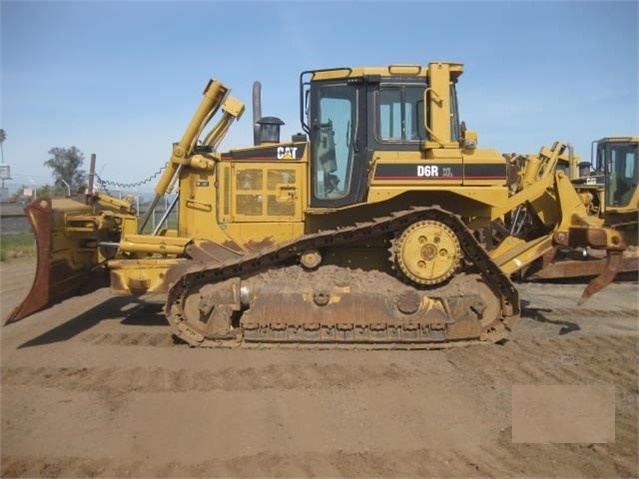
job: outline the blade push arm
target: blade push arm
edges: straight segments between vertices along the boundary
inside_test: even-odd
[[[173,145],[172,155],[163,174],[155,187],[155,197],[139,226],[139,232],[142,232],[161,197],[171,189],[180,171],[183,166],[191,166],[202,169],[211,169],[214,165],[214,161],[200,156],[193,156],[198,140],[209,122],[222,106],[223,113],[222,117],[206,136],[202,145],[213,149],[217,148],[228,131],[232,121],[240,118],[244,110],[244,104],[236,99],[228,96],[230,89],[217,80],[210,80],[203,93],[203,97],[197,109],[179,142]]]

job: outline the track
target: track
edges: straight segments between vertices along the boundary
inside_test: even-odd
[[[175,335],[193,346],[228,346],[228,342],[208,341],[231,337],[240,341],[291,343],[447,343],[464,345],[470,340],[496,342],[507,336],[509,328],[519,316],[519,297],[516,289],[490,257],[460,218],[436,206],[418,207],[347,227],[309,234],[285,244],[274,246],[257,254],[194,265],[191,270],[179,274],[169,291],[165,311]],[[410,225],[426,220],[445,224],[458,239],[467,264],[466,271],[473,272],[486,286],[486,293],[479,295],[479,285],[463,285],[458,281],[456,288],[445,286],[424,291],[400,289],[389,280],[380,279],[372,272],[360,271],[350,277],[346,268],[331,271],[329,276],[314,272],[299,276],[293,269],[283,271],[279,278],[260,279],[260,275],[277,269],[308,251],[334,251],[344,246],[380,240],[388,242]],[[408,306],[410,314],[400,306],[403,297],[413,294]],[[361,276],[359,290],[350,284],[357,280],[357,275]],[[236,315],[243,317],[233,329],[233,319]],[[307,288],[312,299],[300,299]],[[241,300],[243,290],[248,290],[248,299]],[[482,311],[491,317],[482,319]],[[433,303],[423,310],[425,302]],[[278,310],[278,302],[286,305]],[[338,305],[331,309],[334,300]]]

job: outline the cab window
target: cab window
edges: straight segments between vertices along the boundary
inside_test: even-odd
[[[607,178],[608,183],[607,202],[608,206],[626,206],[632,197],[639,181],[639,173],[637,170],[637,144],[611,144],[606,146],[606,168],[608,173]]]
[[[404,142],[421,141],[427,138],[423,120],[423,101],[424,87],[406,86],[388,86],[380,88],[378,95],[377,125],[376,134],[378,140],[382,142]]]
[[[357,125],[357,111],[356,90],[350,85],[328,85],[321,87],[319,94],[319,113],[316,122],[313,126],[316,131],[316,140],[313,144],[315,165],[314,169],[315,175],[313,188],[315,198],[322,199],[338,199],[346,197],[350,193],[354,151],[354,135]]]

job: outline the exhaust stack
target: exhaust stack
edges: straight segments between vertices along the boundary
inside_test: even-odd
[[[261,84],[258,80],[253,83],[252,98],[253,126],[254,147],[260,144],[260,126],[259,122],[262,116],[261,99]]]

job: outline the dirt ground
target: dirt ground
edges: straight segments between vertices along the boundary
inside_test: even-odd
[[[1,330],[1,472],[4,477],[546,477],[638,477],[637,363],[638,359],[637,283],[632,281],[613,285],[579,309],[575,305],[583,285],[531,284],[519,286],[526,311],[507,344],[434,351],[378,351],[238,349],[193,349],[173,342],[158,304],[136,304],[128,298],[111,297],[106,289],[65,302]],[[614,429],[607,442],[557,443],[513,442],[513,390],[520,385],[605,386],[613,393]],[[3,319],[29,289],[34,260],[16,260],[1,264],[1,315]],[[594,417],[576,417],[585,427],[584,438],[596,433]],[[579,405],[556,403],[568,411]],[[561,415],[553,419],[561,430]]]

